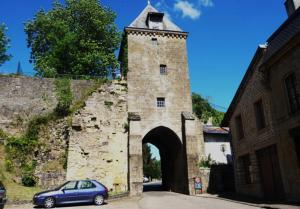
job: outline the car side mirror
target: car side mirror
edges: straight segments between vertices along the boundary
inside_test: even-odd
[[[65,189],[60,190],[64,193],[65,193]]]

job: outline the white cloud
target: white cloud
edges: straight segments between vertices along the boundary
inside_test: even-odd
[[[213,7],[214,5],[213,1],[211,0],[199,0],[199,4],[202,6],[207,7]]]
[[[170,20],[172,20],[172,19],[171,15],[169,11],[173,10],[169,7],[169,5],[164,1],[166,0],[161,0],[155,4],[155,8],[156,8],[160,11],[164,13],[166,17]]]
[[[174,9],[177,11],[181,11],[182,13],[182,17],[188,17],[194,20],[199,18],[201,14],[201,11],[197,8],[196,8],[194,4],[187,2],[189,1],[183,0],[177,0],[177,1],[174,5]]]

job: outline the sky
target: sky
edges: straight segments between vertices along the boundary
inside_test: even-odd
[[[287,17],[284,6],[284,0],[174,0],[151,0],[151,4],[159,10],[166,13],[171,19],[175,23],[185,31],[189,32],[188,42],[187,40],[191,88],[193,92],[199,93],[205,97],[220,110],[226,111],[249,64],[258,45],[265,43],[268,37],[285,21]],[[16,72],[18,62],[20,61],[24,72],[33,72],[33,66],[29,63],[30,51],[27,47],[26,38],[24,31],[24,23],[32,18],[37,11],[43,8],[47,10],[51,9],[52,0],[0,0],[0,23],[5,23],[7,27],[7,34],[11,40],[11,47],[8,52],[14,56],[11,60],[0,67],[0,72],[5,73]],[[127,26],[134,20],[147,4],[147,0],[102,0],[101,3],[110,8],[117,13],[116,24],[120,30]]]
[[[206,98],[220,110],[226,111],[259,44],[264,44],[269,36],[285,21],[287,17],[284,6],[284,0],[151,0],[151,4],[159,10],[164,13],[176,24],[185,31],[190,33],[187,42],[191,87],[192,91],[200,94]],[[26,38],[24,31],[24,23],[33,18],[35,13],[41,9],[47,10],[51,9],[52,0],[0,0],[0,23],[5,23],[7,27],[7,34],[11,41],[11,46],[8,52],[14,56],[11,60],[0,67],[0,73],[7,73],[16,72],[18,63],[20,60],[24,72],[33,72],[33,66],[29,63],[30,51],[27,47]],[[147,0],[100,0],[102,4],[110,8],[117,13],[116,24],[120,30],[127,26],[134,20],[147,4]],[[156,150],[154,155],[158,158],[158,150]]]

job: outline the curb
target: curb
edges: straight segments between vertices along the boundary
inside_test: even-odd
[[[123,193],[122,193],[114,195],[109,196],[108,200],[106,201],[115,201],[129,197],[129,192],[125,192]],[[28,204],[32,204],[32,200],[23,200],[13,201],[7,200],[6,205],[19,205]]]

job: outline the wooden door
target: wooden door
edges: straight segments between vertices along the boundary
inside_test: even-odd
[[[279,165],[279,161],[278,161],[276,145],[274,145],[257,151],[257,155],[260,172],[260,173],[262,188],[264,194],[264,198],[268,200],[280,200],[284,199],[283,194],[283,189],[282,182]]]

